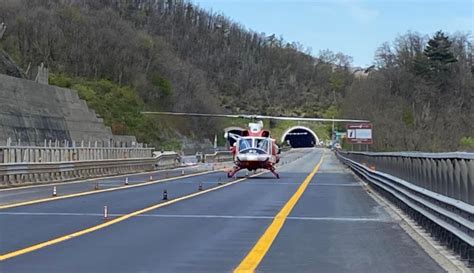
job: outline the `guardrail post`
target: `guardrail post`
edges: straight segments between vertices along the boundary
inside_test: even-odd
[[[452,197],[458,200],[461,200],[462,196],[461,198],[462,180],[461,176],[462,174],[461,165],[460,165],[462,160],[458,160],[457,159],[453,160],[454,165],[453,168],[453,183],[452,190],[453,188],[453,193]]]
[[[467,160],[466,163],[468,172],[467,177],[467,203],[473,205],[474,205],[474,161],[472,158],[471,160]]]
[[[447,159],[447,167],[446,171],[447,181],[447,191],[446,196],[448,196],[454,198],[454,188],[455,184],[454,173],[454,164],[455,159]]]

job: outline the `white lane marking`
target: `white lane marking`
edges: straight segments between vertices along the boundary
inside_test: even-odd
[[[14,216],[103,216],[103,213],[80,213],[60,212],[53,213],[43,212],[0,212],[0,217],[1,215]],[[120,216],[125,214],[114,214],[116,216]],[[108,214],[111,215],[113,215],[112,214]]]
[[[246,183],[249,185],[273,185],[271,186],[278,185],[293,185],[297,186],[301,185],[299,183],[281,182],[275,181],[277,182],[259,182],[255,180],[250,180]],[[207,182],[203,181],[202,184],[216,184],[219,182]],[[186,183],[198,183],[200,182],[193,181],[191,182],[183,182],[183,184]],[[247,177],[237,177],[237,179],[242,179]],[[269,177],[264,177],[267,178]]]
[[[262,216],[240,215],[201,215],[197,214],[193,215],[185,214],[141,214],[134,217],[146,217],[169,218],[211,218],[234,219],[273,219],[275,216]],[[291,217],[291,216],[286,219],[293,220],[325,221],[338,221],[361,222],[391,222],[391,220],[386,219],[382,218],[362,217]],[[58,212],[54,213],[40,212],[0,212],[0,215],[23,216],[86,216],[101,217],[104,215],[101,213],[77,213],[63,212],[65,213]],[[118,217],[126,214],[108,214],[112,217]]]
[[[300,184],[301,183],[291,182],[280,182],[276,179],[275,182],[260,182],[257,180],[252,180],[251,183],[247,183],[247,185],[270,185],[274,186],[277,185],[292,185],[299,186]],[[319,183],[315,182],[317,183],[311,183],[307,185],[310,186],[331,186],[352,187],[359,187],[364,185],[360,183],[342,183],[338,184],[334,183],[335,184],[329,183]],[[202,184],[215,184],[219,182],[209,182],[203,181]],[[185,183],[199,183],[194,181],[193,181],[191,182],[182,182]],[[244,177],[237,177],[240,178],[246,178]]]
[[[150,217],[171,218],[214,218],[235,219],[272,219],[275,217],[273,216],[256,216],[236,215],[200,215],[198,214],[194,215],[190,215],[182,214],[184,215],[162,214],[142,214],[141,217]]]
[[[349,187],[360,187],[364,185],[360,183],[327,183],[312,183],[309,185],[316,186],[332,186]]]
[[[291,217],[287,217],[287,219],[296,220],[301,220],[322,221],[340,221],[359,222],[390,222],[390,220],[382,218],[364,217],[293,217],[289,216]]]

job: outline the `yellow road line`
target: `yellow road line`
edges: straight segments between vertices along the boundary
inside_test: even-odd
[[[63,199],[83,196],[101,193],[132,188],[150,185],[153,184],[161,183],[173,180],[177,180],[197,176],[221,171],[216,169],[215,171],[211,171],[196,173],[180,176],[150,181],[148,182],[131,185],[124,186],[90,191],[71,194],[65,195],[63,196],[51,197],[22,202],[15,203],[3,205],[0,206],[0,210],[10,208],[35,204],[51,201],[61,200]]]
[[[21,255],[55,244],[74,238],[102,229],[130,218],[147,212],[156,209],[181,201],[223,188],[243,181],[249,178],[243,178],[212,188],[181,197],[162,203],[156,204],[146,208],[124,215],[103,223],[92,227],[88,228],[69,234],[47,241],[34,245],[21,249],[0,255],[0,261],[2,261]],[[248,177],[253,177],[261,175],[268,172],[264,172],[253,175]]]
[[[265,255],[281,229],[287,217],[307,187],[311,180],[318,170],[323,160],[324,154],[323,154],[318,164],[313,169],[298,188],[297,190],[275,217],[272,222],[246,256],[234,270],[235,273],[254,272],[254,271]]]

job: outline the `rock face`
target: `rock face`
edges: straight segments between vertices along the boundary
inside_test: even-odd
[[[132,142],[137,140],[133,137],[127,136],[114,136],[109,128],[104,125],[102,119],[98,118],[93,110],[89,109],[85,101],[80,99],[75,91],[68,89],[41,84],[36,82],[0,74],[0,145],[5,145],[6,140],[10,138],[14,141],[20,139],[22,144],[33,145],[43,145],[45,140],[75,141],[79,142],[84,141],[99,142],[99,146],[112,140],[117,141]]]
[[[0,74],[3,74],[19,78],[26,78],[23,71],[18,67],[8,54],[7,54],[2,50],[0,50]]]

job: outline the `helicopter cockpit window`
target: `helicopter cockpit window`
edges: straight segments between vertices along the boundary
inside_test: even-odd
[[[247,150],[248,149],[252,148],[252,139],[243,138],[239,140],[239,151]]]
[[[268,151],[269,143],[270,142],[266,139],[255,139],[255,148],[257,148],[266,152]]]
[[[238,152],[244,154],[248,153],[257,154],[265,154],[269,153],[269,147],[271,147],[270,144],[269,140],[264,138],[241,138],[239,141],[238,148]]]

